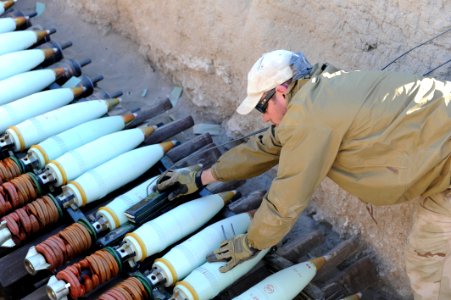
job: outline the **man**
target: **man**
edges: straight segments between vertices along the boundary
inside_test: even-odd
[[[277,244],[290,230],[301,212],[305,209],[314,190],[326,176],[366,203],[377,205],[396,204],[419,196],[423,196],[406,249],[406,267],[416,299],[451,299],[451,191],[450,186],[451,170],[451,83],[404,73],[359,71],[345,72],[327,64],[310,65],[302,54],[283,50],[278,50],[263,54],[248,73],[247,96],[237,109],[239,114],[247,114],[255,108],[263,114],[263,120],[274,125],[264,134],[253,138],[223,154],[211,169],[200,171],[192,167],[173,171],[160,178],[157,188],[161,190],[173,190],[171,197],[194,192],[200,187],[213,182],[254,177],[279,164],[277,175],[257,212],[247,233],[224,243],[211,260],[225,260],[229,262],[221,271],[226,271],[254,255],[257,251]]]

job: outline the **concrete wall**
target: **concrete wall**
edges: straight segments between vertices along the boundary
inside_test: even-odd
[[[449,14],[451,3],[445,0],[387,0],[367,1],[357,0],[303,1],[288,0],[270,1],[235,0],[223,1],[204,0],[178,1],[172,0],[160,1],[137,0],[133,1],[115,0],[97,0],[59,1],[53,0],[55,5],[78,10],[82,18],[99,26],[106,35],[112,30],[128,37],[139,45],[141,54],[146,56],[152,66],[169,75],[174,82],[184,87],[185,94],[199,109],[203,109],[207,120],[223,123],[231,133],[245,133],[262,126],[257,113],[244,117],[234,114],[234,109],[245,95],[246,73],[262,52],[280,48],[303,51],[312,63],[326,61],[345,69],[379,69],[403,52],[449,28],[451,21]],[[319,211],[317,216],[328,220],[345,234],[360,234],[375,252],[380,263],[380,276],[395,286],[402,298],[410,298],[410,292],[403,265],[403,246],[411,224],[413,203],[375,209],[374,214],[377,224],[372,219],[363,204],[339,188],[329,180],[325,180],[314,196],[314,205]],[[451,34],[449,33],[428,44],[413,51],[388,68],[392,70],[404,70],[422,74],[449,59],[449,50],[451,46]],[[433,73],[434,77],[450,79],[451,69],[449,65]]]

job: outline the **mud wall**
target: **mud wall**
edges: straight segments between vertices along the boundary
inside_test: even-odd
[[[187,1],[103,0],[54,1],[54,5],[59,5],[64,9],[76,9],[84,20],[97,24],[106,36],[112,31],[120,33],[139,45],[140,54],[146,57],[150,65],[170,76],[175,83],[183,86],[185,96],[204,113],[205,121],[223,124],[231,134],[243,133],[262,127],[257,112],[245,117],[234,114],[234,110],[245,94],[246,74],[252,64],[263,52],[281,48],[297,51],[302,50],[312,63],[326,61],[345,69],[380,69],[403,52],[446,30],[450,24],[449,14],[451,2],[443,0],[392,0],[364,1],[358,0],[306,1],[285,0],[275,1],[232,0],[228,1],[198,0]],[[401,298],[409,299],[410,291],[403,265],[403,246],[411,224],[414,203],[382,208],[374,208],[374,221],[363,204],[339,188],[329,180],[325,180],[315,194],[312,206],[319,211],[316,217],[326,219],[344,234],[359,234],[370,246],[380,263],[380,275],[398,290]],[[402,70],[423,74],[450,58],[451,38],[449,33],[413,51],[388,68],[392,70]],[[439,78],[450,80],[451,70],[449,66],[438,69],[432,75]]]

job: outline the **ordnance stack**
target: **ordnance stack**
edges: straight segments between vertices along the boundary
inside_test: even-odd
[[[75,59],[69,55],[84,46],[72,41],[55,41],[59,28],[46,28],[30,23],[39,17],[35,12],[26,14],[18,10],[21,6],[21,1],[0,1],[0,269],[0,294],[7,299],[232,299],[253,299],[258,296],[267,299],[337,299],[350,296],[355,298],[379,296],[380,292],[371,289],[377,278],[371,257],[362,250],[356,239],[342,240],[329,227],[317,223],[305,212],[294,229],[277,248],[266,249],[253,258],[227,273],[219,272],[220,263],[207,263],[205,259],[224,240],[246,232],[267,188],[248,181],[211,185],[196,194],[167,202],[167,195],[156,192],[154,188],[158,176],[169,169],[201,163],[206,167],[212,166],[225,148],[218,147],[209,132],[195,136],[191,130],[195,120],[188,114],[175,118],[170,99],[148,101],[138,109],[129,107],[134,98],[121,91],[128,88],[115,81],[118,90],[106,91],[97,86],[103,84],[103,68],[89,58]],[[74,24],[61,24],[68,27]]]

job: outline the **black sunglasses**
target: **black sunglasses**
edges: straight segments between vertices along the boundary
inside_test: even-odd
[[[266,112],[268,105],[269,100],[273,97],[276,91],[276,89],[274,88],[269,91],[260,99],[258,103],[255,107],[256,110],[263,114]]]

